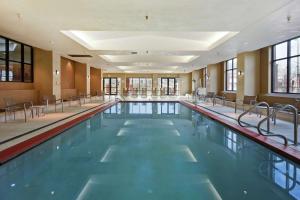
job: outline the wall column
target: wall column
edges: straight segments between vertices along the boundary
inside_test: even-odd
[[[89,94],[91,94],[91,90],[90,81],[91,77],[90,68],[91,67],[88,63],[86,66],[86,77],[87,75],[86,82],[86,92],[87,96]]]
[[[61,59],[60,55],[56,52],[53,52],[52,55],[52,64],[53,78],[52,85],[53,91],[53,95],[55,95],[57,99],[60,99],[61,97]]]
[[[243,99],[245,95],[251,96],[255,96],[259,94],[260,90],[260,52],[258,49],[257,51],[247,52],[239,54],[238,53],[237,60],[238,75],[237,78],[238,79],[237,86],[237,98],[239,99]],[[239,75],[239,72],[242,72],[242,75]]]

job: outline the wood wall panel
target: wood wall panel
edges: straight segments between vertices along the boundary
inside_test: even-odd
[[[75,61],[73,61],[69,59],[62,57],[61,58],[61,89],[74,89],[75,87]]]
[[[79,95],[80,94],[86,94],[87,92],[87,65],[82,63],[76,62],[75,63],[75,87]]]
[[[32,101],[33,103],[37,103],[38,99],[38,91],[30,89],[31,90],[26,90],[22,89],[20,90],[1,90],[0,93],[0,108],[1,108],[5,107],[4,98],[11,98],[15,101],[13,102],[19,103],[24,102],[28,102]]]
[[[101,73],[101,69],[96,68],[92,67],[90,69],[90,93],[91,95],[95,95],[97,91],[100,92],[101,92],[102,88],[101,89],[102,85],[102,80]]]
[[[34,89],[38,91],[38,98],[39,102],[41,100],[43,96],[49,96],[53,94],[53,86],[52,82],[53,78],[52,63],[52,52],[50,51],[46,51],[41,49],[35,48],[34,51]]]

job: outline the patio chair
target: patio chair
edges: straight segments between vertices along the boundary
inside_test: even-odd
[[[47,106],[46,107],[46,110],[48,110],[49,104],[53,104],[55,108],[55,113],[57,110],[57,105],[61,105],[61,111],[64,112],[64,108],[63,99],[56,99],[56,96],[55,95],[52,95],[48,96],[43,96],[42,99],[43,105]]]
[[[147,88],[142,88],[141,95],[141,97],[146,98],[147,96]]]
[[[5,122],[7,122],[7,115],[12,114],[13,114],[14,119],[15,121],[16,116],[17,115],[15,115],[17,111],[23,111],[24,113],[25,122],[27,121],[26,116],[26,109],[24,103],[16,103],[14,99],[12,98],[3,98],[5,105],[4,109],[5,113]]]
[[[244,112],[245,110],[245,106],[252,106],[256,104],[257,96],[249,96],[245,95],[243,100],[237,99],[236,98],[235,107],[235,114],[237,111],[238,106],[242,106]]]
[[[215,103],[215,95],[216,97],[215,92],[207,92],[207,93],[204,97],[204,101],[208,101],[209,99],[214,105]]]
[[[274,125],[276,125],[277,115],[277,111],[285,106],[285,104],[275,103],[273,105],[273,111],[272,109],[273,114],[273,118],[272,119],[274,123]],[[293,106],[297,109],[297,113],[299,116],[300,112],[300,99],[295,99],[295,102]],[[293,114],[292,110],[290,109],[285,109],[278,112],[285,114],[289,114],[289,115]],[[297,123],[299,123],[298,121]]]

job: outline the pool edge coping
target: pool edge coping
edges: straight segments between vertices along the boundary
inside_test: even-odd
[[[7,148],[1,151],[0,152],[0,166],[20,155],[33,148],[43,143],[69,129],[78,124],[100,112],[102,112],[108,108],[120,102],[116,100],[116,101],[104,103],[100,105],[96,109],[83,114],[62,124],[48,130],[32,137],[26,140],[22,141]]]
[[[300,164],[300,151],[299,151],[288,146],[283,145],[278,143],[273,140],[259,134],[258,133],[244,127],[239,126],[239,125],[222,118],[218,116],[217,115],[207,111],[202,108],[191,103],[186,101],[179,101],[179,103],[195,111],[205,115],[210,118],[234,130],[238,132],[244,136],[261,145],[277,153],[298,164]]]

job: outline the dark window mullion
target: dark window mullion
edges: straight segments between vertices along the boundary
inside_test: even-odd
[[[9,81],[9,46],[8,39],[5,39],[6,49],[6,63],[5,61],[6,65],[6,81]]]
[[[234,69],[233,71],[234,63],[234,59],[232,59],[232,68],[231,66],[232,70],[232,78],[231,76],[232,88],[231,88],[233,92],[234,90],[234,80],[233,82],[234,78],[233,75],[234,77]]]
[[[290,50],[291,44],[290,46],[291,41],[288,41],[287,44],[287,56],[288,56],[286,60],[287,62],[287,91],[286,89],[287,93],[290,93],[290,86],[289,88],[290,82]]]
[[[25,45],[21,44],[21,82],[24,82],[24,46]]]

